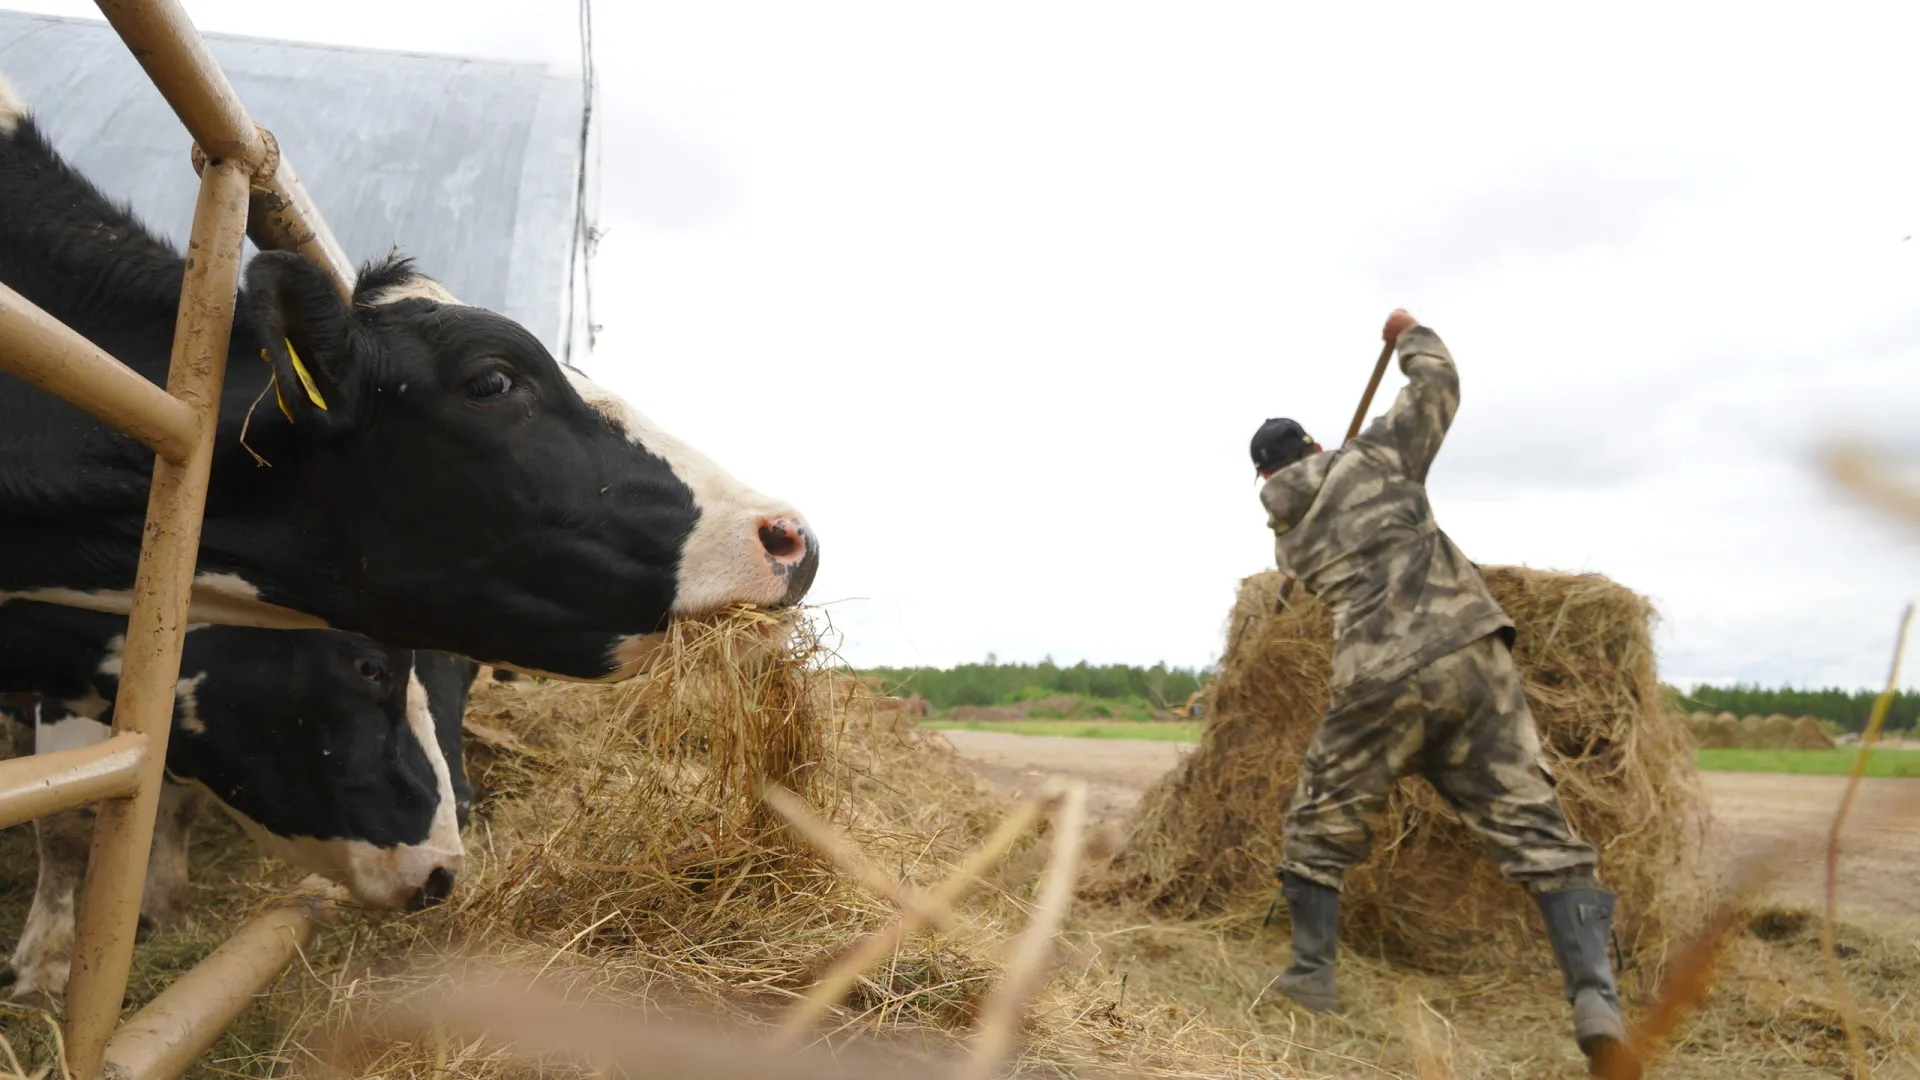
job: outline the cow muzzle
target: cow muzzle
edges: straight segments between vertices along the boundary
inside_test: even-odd
[[[769,565],[787,587],[775,606],[788,607],[798,603],[811,588],[819,563],[819,545],[816,536],[804,520],[790,517],[764,519],[757,526],[759,541]]]
[[[423,884],[406,903],[406,911],[418,912],[440,904],[450,897],[456,877],[456,872],[442,865],[433,869]]]

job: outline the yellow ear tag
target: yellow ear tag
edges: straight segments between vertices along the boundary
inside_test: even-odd
[[[312,403],[323,412],[329,410],[309,373],[293,348],[290,340],[284,339],[294,370]]]

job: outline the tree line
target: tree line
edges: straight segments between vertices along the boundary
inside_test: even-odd
[[[875,667],[857,672],[892,694],[924,697],[933,708],[1007,705],[1061,694],[1109,700],[1136,700],[1161,708],[1180,705],[1204,686],[1212,674],[1205,669],[1085,663],[1063,666],[1047,659],[1037,664],[1005,664],[990,655],[985,662],[942,668]],[[1717,686],[1701,684],[1688,691],[1667,687],[1670,702],[1681,711],[1761,715],[1814,716],[1848,731],[1862,731],[1879,692],[1870,690],[1771,688],[1748,684]],[[1898,692],[1888,713],[1887,728],[1898,730],[1920,728],[1920,692]]]
[[[859,670],[857,674],[900,696],[920,695],[936,710],[963,706],[996,706],[1061,694],[1116,700],[1139,699],[1157,707],[1178,706],[1203,686],[1208,674],[1202,670],[1155,665],[1149,668],[1130,665],[1057,665],[1049,659],[1037,664],[1002,664],[990,655],[986,663],[966,664],[947,669],[882,667]]]
[[[1687,692],[1673,691],[1675,702],[1682,711],[1728,712],[1736,716],[1761,715],[1811,716],[1833,722],[1845,730],[1857,732],[1863,730],[1879,692],[1870,690],[1767,688],[1744,683],[1728,687],[1700,685]],[[1912,729],[1920,719],[1920,692],[1904,691],[1895,695],[1885,725],[1890,729]]]

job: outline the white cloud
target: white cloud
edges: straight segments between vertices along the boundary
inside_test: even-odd
[[[1271,563],[1244,443],[1262,417],[1293,414],[1330,441],[1346,426],[1386,310],[1402,303],[1440,328],[1460,361],[1466,404],[1433,478],[1440,519],[1475,559],[1603,571],[1655,597],[1664,613],[1663,664],[1672,677],[1867,684],[1882,677],[1894,615],[1920,576],[1914,538],[1820,487],[1808,451],[1829,431],[1905,432],[1920,394],[1920,225],[1908,50],[1920,13],[1890,5],[1822,7],[1817,22],[1746,5],[1432,6],[1167,5],[601,4],[596,11],[603,92],[601,214],[612,229],[595,264],[599,377],[758,485],[796,500],[816,521],[826,546],[815,599],[859,597],[833,609],[856,661],[951,663],[983,656],[1208,663],[1237,578]],[[190,10],[207,29],[570,62],[574,13],[536,3],[268,5],[192,0]]]

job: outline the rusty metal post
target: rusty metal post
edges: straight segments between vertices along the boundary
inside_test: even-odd
[[[95,1078],[122,1005],[165,758],[187,610],[198,547],[232,323],[247,210],[250,165],[237,161],[214,161],[204,170],[190,238],[167,389],[193,409],[197,430],[193,453],[185,465],[156,460],[123,657],[123,672],[115,708],[115,731],[144,733],[150,742],[137,795],[100,804],[79,914],[68,995],[67,1045],[72,1073],[79,1080]]]
[[[241,162],[251,171],[263,164],[266,149],[254,124],[178,0],[96,0],[99,8],[189,131],[195,143],[212,158]]]
[[[305,947],[328,904],[327,896],[311,894],[270,909],[255,918],[133,1016],[115,1033],[106,1047],[103,1074],[116,1080],[171,1080],[185,1072]],[[317,888],[313,879],[309,879],[307,889]]]
[[[131,436],[172,462],[184,462],[191,451],[195,430],[191,409],[8,287],[0,283],[0,370],[54,395]]]
[[[251,193],[249,235],[261,249],[297,252],[328,271],[344,301],[351,303],[357,271],[319,212],[290,163],[277,152],[277,141],[262,128],[262,135],[276,146],[274,170],[263,186],[257,181]]]
[[[126,732],[88,746],[33,755],[0,762],[0,828],[107,799],[132,797],[138,787],[140,770],[148,744],[145,735]]]
[[[243,162],[252,176],[254,206],[249,234],[261,249],[296,251],[328,270],[345,298],[350,299],[356,273],[289,163],[282,157],[275,137],[252,120],[178,0],[96,0],[97,5],[195,140],[197,168],[206,158]]]
[[[257,130],[266,152],[253,173],[248,234],[261,249],[296,252],[328,271],[341,298],[350,304],[357,273],[316,207],[290,163],[283,158],[276,137],[263,126]],[[196,144],[193,159],[196,171],[203,170],[208,159]]]

